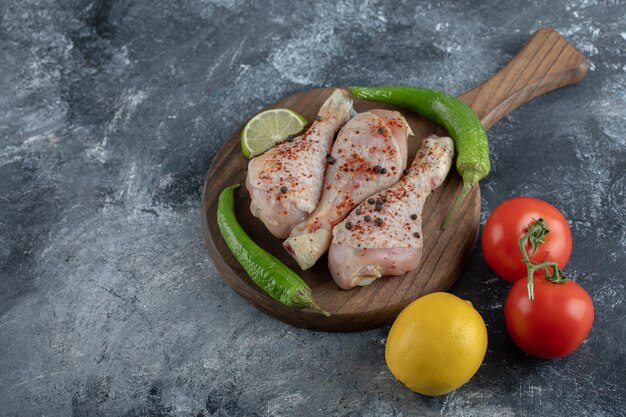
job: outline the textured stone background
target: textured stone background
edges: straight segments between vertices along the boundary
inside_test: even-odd
[[[587,0],[488,1],[394,2],[387,1],[245,2],[236,0],[122,1],[98,0],[2,0],[0,12],[0,416],[67,415],[296,416],[405,416],[439,414],[458,416],[623,416],[626,408],[624,274],[626,267],[626,2]],[[296,329],[257,312],[222,282],[209,259],[202,241],[199,213],[200,189],[211,159],[229,133],[261,107],[292,93],[319,86],[365,84],[420,84],[457,94],[484,80],[513,57],[531,33],[542,26],[554,26],[590,58],[590,72],[582,84],[543,96],[513,113],[491,129],[493,171],[482,187],[482,222],[496,205],[511,196],[524,194],[546,199],[560,208],[571,223],[575,249],[566,271],[588,290],[595,302],[597,318],[589,339],[567,359],[548,361],[529,358],[515,349],[504,328],[502,306],[509,286],[489,271],[478,246],[465,272],[451,291],[472,301],[487,321],[490,343],[484,364],[469,384],[446,396],[431,399],[412,393],[393,380],[384,363],[384,343],[388,328],[353,334],[327,334]]]

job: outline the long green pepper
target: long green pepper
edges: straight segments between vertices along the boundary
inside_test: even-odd
[[[489,147],[487,136],[483,126],[473,110],[467,105],[457,98],[436,90],[418,87],[401,86],[381,87],[364,87],[356,86],[351,88],[352,95],[362,99],[393,104],[411,110],[446,128],[455,145],[457,154],[456,165],[457,172],[463,177],[463,188],[450,210],[443,223],[442,228],[446,229],[454,215],[474,185],[487,176],[490,170]]]
[[[239,224],[236,218],[234,208],[234,192],[240,185],[236,184],[226,188],[220,193],[217,210],[217,221],[221,234],[230,250],[255,284],[275,300],[290,307],[299,308],[308,308],[326,316],[330,316],[330,314],[317,305],[313,299],[310,288],[299,276],[271,254],[260,247],[250,238]]]

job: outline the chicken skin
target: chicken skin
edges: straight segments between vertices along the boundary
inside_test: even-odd
[[[246,183],[251,199],[250,209],[253,215],[261,220],[272,234],[278,238],[283,239],[289,235],[294,226],[303,221],[316,207],[320,199],[327,163],[326,157],[330,150],[335,136],[353,114],[352,101],[346,91],[337,88],[320,109],[317,118],[303,135],[282,143],[249,161]]]
[[[283,245],[303,269],[309,269],[327,251],[331,243],[332,229],[339,222],[357,205],[367,197],[395,183],[399,180],[407,161],[407,136],[409,132],[408,124],[398,111],[372,110],[357,115],[342,128],[328,157],[328,166],[325,177],[321,200],[315,210],[302,222],[295,227]]]
[[[329,250],[328,265],[332,275],[338,286],[345,290],[358,286],[364,286],[383,276],[400,275],[415,269],[420,265],[423,245],[422,226],[422,212],[425,201],[432,191],[441,185],[451,167],[455,147],[450,137],[439,137],[432,135],[424,140],[407,174],[396,184],[372,196],[362,203],[332,230],[332,244]]]

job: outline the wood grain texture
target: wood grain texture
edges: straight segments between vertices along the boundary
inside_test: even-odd
[[[329,273],[326,255],[310,270],[302,271],[281,246],[282,241],[273,237],[259,220],[251,215],[249,195],[243,186],[236,193],[235,209],[240,223],[253,240],[298,272],[311,287],[315,300],[333,315],[327,318],[309,311],[291,309],[271,299],[253,283],[231,253],[221,237],[216,221],[217,198],[222,189],[235,183],[244,184],[248,160],[242,156],[239,143],[242,125],[227,140],[215,157],[206,177],[202,197],[202,218],[204,238],[210,255],[216,267],[225,280],[234,290],[260,310],[296,326],[325,331],[354,331],[374,328],[391,322],[408,303],[425,294],[448,289],[459,276],[473,249],[479,231],[480,193],[478,186],[471,192],[446,231],[440,229],[441,222],[462,186],[461,179],[453,168],[443,184],[425,202],[423,220],[424,249],[421,267],[400,277],[381,278],[368,286],[345,291],[336,286]],[[487,129],[520,105],[542,94],[580,81],[586,75],[587,65],[585,57],[553,29],[545,28],[535,33],[516,57],[491,78],[459,97],[473,108]],[[309,120],[314,119],[322,103],[332,92],[334,88],[319,88],[290,96],[265,108],[287,107],[301,113]],[[416,134],[416,138],[409,138],[409,162],[413,159],[424,135],[442,130],[410,111],[399,109],[405,117]],[[355,99],[355,108],[360,112],[375,108],[395,109],[394,107]]]

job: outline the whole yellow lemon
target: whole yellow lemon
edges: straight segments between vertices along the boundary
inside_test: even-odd
[[[436,292],[422,297],[409,304],[399,315],[392,326],[387,339],[385,355],[387,365],[396,379],[412,390],[421,394],[432,396],[447,394],[463,385],[476,373],[485,356],[488,338],[485,324],[481,316],[473,307],[471,303],[448,293]]]

